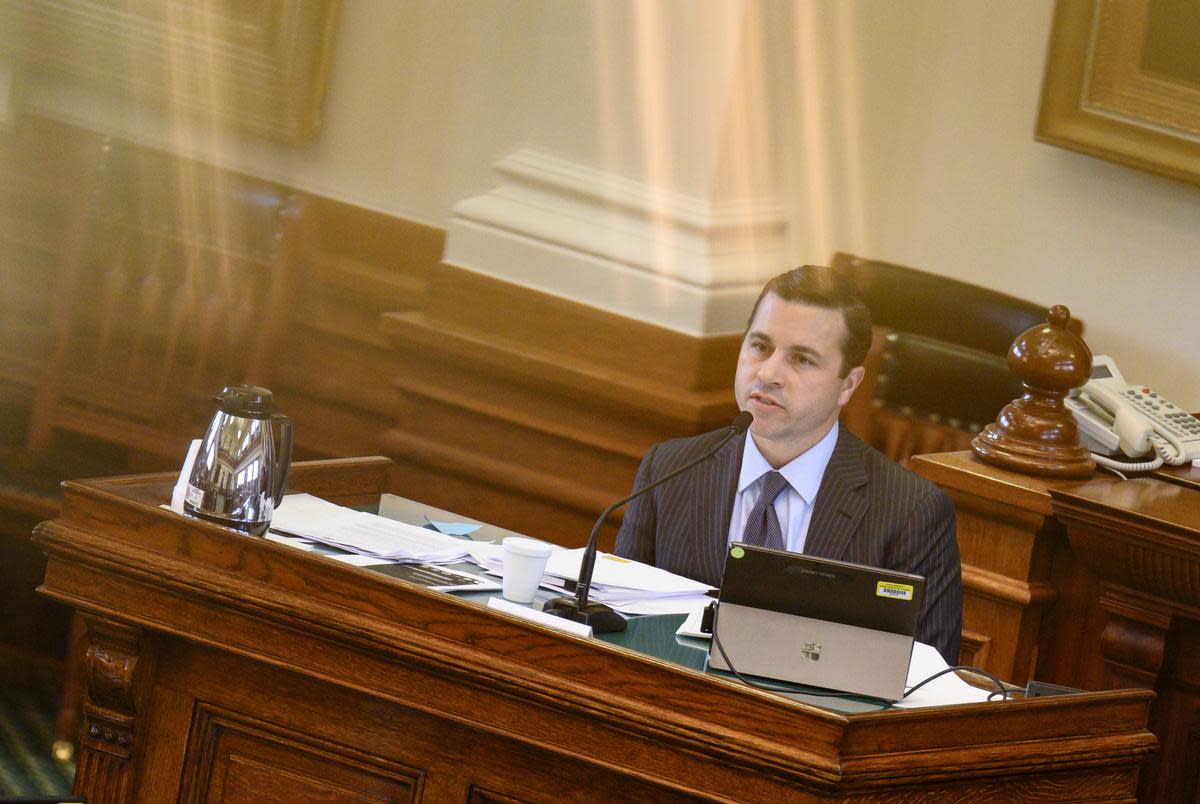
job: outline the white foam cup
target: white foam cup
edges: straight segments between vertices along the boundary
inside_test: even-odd
[[[519,603],[532,603],[552,549],[551,545],[537,540],[521,537],[509,537],[503,540],[503,571],[502,594],[505,599]]]

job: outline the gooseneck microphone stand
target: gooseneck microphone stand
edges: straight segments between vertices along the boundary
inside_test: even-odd
[[[711,457],[733,437],[746,431],[753,421],[753,415],[743,410],[737,415],[725,434],[715,446],[697,458],[607,507],[595,522],[582,558],[574,596],[558,597],[546,602],[542,611],[551,615],[590,625],[595,633],[608,633],[625,631],[627,619],[607,605],[588,601],[597,551],[598,534],[603,524],[611,513],[646,492],[672,479]]]

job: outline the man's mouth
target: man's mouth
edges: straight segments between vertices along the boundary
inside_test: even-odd
[[[765,406],[782,408],[782,406],[779,402],[768,396],[757,393],[753,393],[749,396],[751,400],[756,402],[760,405]]]

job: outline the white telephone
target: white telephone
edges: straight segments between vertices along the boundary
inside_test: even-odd
[[[1200,420],[1160,396],[1149,387],[1127,384],[1111,357],[1098,355],[1093,358],[1092,378],[1080,389],[1072,392],[1064,401],[1076,417],[1083,440],[1098,464],[1127,471],[1146,471],[1158,468],[1163,464],[1180,465],[1200,458]],[[1150,459],[1140,463],[1111,460],[1117,455]]]

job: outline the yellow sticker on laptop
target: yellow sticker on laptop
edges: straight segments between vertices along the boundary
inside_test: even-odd
[[[885,581],[877,581],[876,595],[880,597],[902,600],[913,600],[914,587],[911,585]]]

